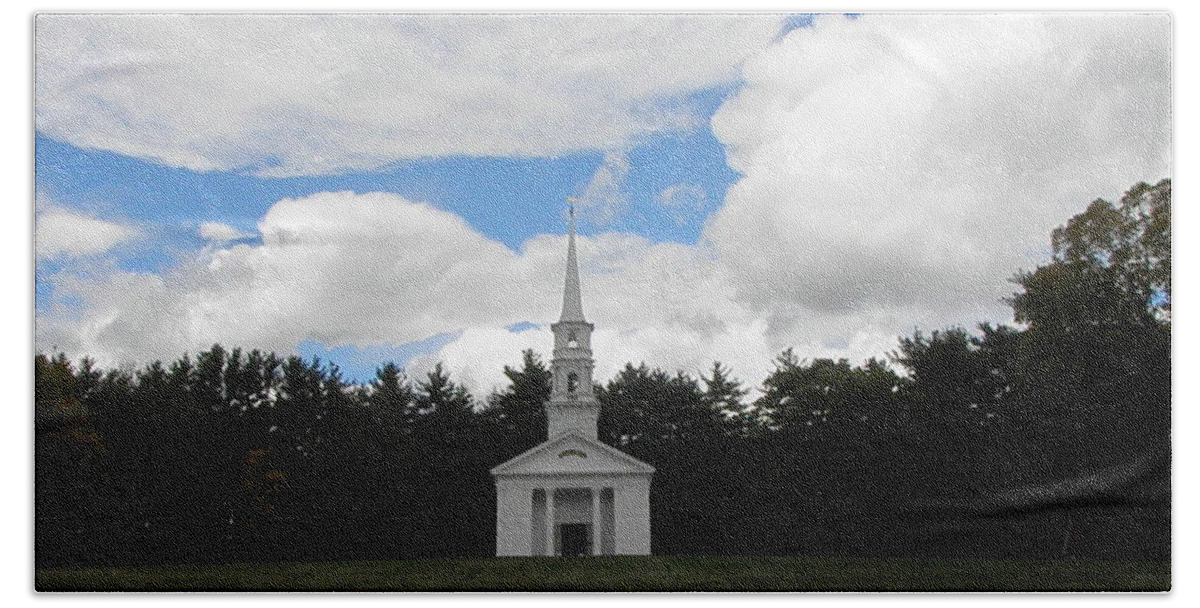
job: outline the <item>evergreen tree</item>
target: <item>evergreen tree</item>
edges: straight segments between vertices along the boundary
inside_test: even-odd
[[[700,376],[704,385],[703,402],[706,407],[721,414],[727,432],[741,436],[757,433],[763,427],[763,422],[759,419],[755,410],[742,400],[750,392],[736,379],[731,377],[728,369],[719,362],[714,360],[710,377]]]
[[[790,348],[776,358],[776,369],[763,381],[764,393],[754,405],[768,417],[772,427],[788,433],[809,436],[852,433],[895,424],[904,413],[895,394],[902,382],[881,360],[870,359],[862,366],[852,367],[847,360],[816,359],[810,362],[800,361]]]
[[[417,383],[416,402],[423,430],[430,439],[453,443],[468,438],[472,430],[474,407],[473,399],[464,387],[452,381],[440,362],[427,374],[426,379]]]
[[[660,369],[651,369],[643,363],[638,368],[628,364],[597,393],[602,405],[599,423],[599,432],[602,440],[617,446],[628,446],[640,443],[658,445],[677,440],[710,438],[721,434],[721,414],[707,406],[702,392],[696,379],[681,372],[671,375]]]
[[[377,422],[391,436],[411,435],[417,413],[415,393],[403,370],[393,362],[388,362],[376,369],[376,375],[369,385],[367,390],[360,399],[371,409]]]
[[[104,441],[92,423],[84,400],[85,392],[95,380],[89,362],[85,361],[81,373],[77,374],[64,355],[51,358],[38,354],[34,358],[35,407],[35,559],[38,567],[60,566],[83,562],[94,555],[91,544],[105,541],[104,521],[95,519],[96,507],[105,506],[103,482],[106,465],[103,461],[107,450]]]
[[[496,439],[501,462],[535,446],[547,437],[547,426],[545,403],[549,400],[551,389],[551,372],[541,358],[531,350],[525,350],[523,354],[522,368],[518,370],[506,365],[503,372],[509,381],[509,386],[502,392],[493,394],[489,399],[488,412],[495,420],[499,435]]]

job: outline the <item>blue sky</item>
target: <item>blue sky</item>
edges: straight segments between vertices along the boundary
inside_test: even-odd
[[[474,228],[514,249],[532,235],[562,230],[562,215],[554,211],[568,193],[581,193],[603,160],[603,151],[584,150],[553,157],[488,157],[458,156],[398,161],[390,168],[333,175],[278,178],[260,177],[245,171],[198,171],[176,168],[103,150],[85,149],[38,134],[35,138],[35,171],[37,192],[73,209],[112,218],[121,217],[155,227],[147,249],[121,259],[121,266],[133,270],[161,269],[171,264],[170,245],[193,248],[204,244],[194,230],[201,221],[216,220],[250,232],[266,209],[281,198],[297,198],[321,191],[393,192],[414,200],[427,201],[464,217]],[[582,234],[599,228],[639,233],[655,241],[696,242],[703,218],[713,210],[737,175],[725,163],[724,150],[709,128],[708,120],[731,88],[721,87],[694,93],[687,103],[700,121],[692,130],[648,134],[628,150],[629,172],[619,187],[629,205],[601,227],[584,219],[579,227]],[[654,199],[664,188],[683,182],[703,189],[705,205],[677,221]]]
[[[255,224],[276,201],[330,191],[392,192],[412,200],[425,201],[463,217],[474,229],[516,251],[532,235],[563,231],[565,196],[582,192],[605,159],[603,151],[583,150],[552,157],[497,157],[457,156],[398,161],[388,168],[320,176],[262,177],[248,171],[198,171],[168,166],[108,151],[83,148],[36,133],[35,140],[35,180],[37,192],[59,206],[112,221],[135,223],[143,230],[141,239],[113,251],[112,263],[125,271],[163,273],[207,243],[196,231],[200,222],[218,221],[248,233],[240,242],[256,244]],[[641,235],[654,242],[696,243],[705,217],[715,209],[738,174],[726,165],[723,147],[712,134],[708,119],[733,88],[729,85],[694,92],[681,101],[698,120],[692,129],[642,135],[625,153],[629,165],[618,186],[622,200],[614,215],[601,218],[582,214],[579,232],[618,231]],[[453,331],[402,344],[326,345],[309,337],[295,345],[294,354],[336,363],[349,381],[369,382],[383,361],[406,363],[414,356],[433,353],[453,339]],[[49,277],[70,265],[58,260],[42,260],[35,270],[35,306],[42,315],[53,303],[71,305],[78,301],[69,295],[57,297]],[[663,206],[656,198],[674,183],[696,187],[695,205],[679,211]],[[812,22],[809,15],[789,18],[787,30]],[[515,331],[538,326],[524,322],[510,326]]]
[[[514,249],[533,234],[561,230],[562,216],[553,210],[566,193],[580,193],[603,160],[603,150],[580,150],[550,157],[496,157],[462,156],[396,160],[389,168],[329,175],[282,178],[257,177],[253,171],[194,171],[94,148],[82,148],[35,131],[35,185],[38,193],[61,204],[87,213],[131,220],[153,228],[144,248],[121,258],[118,265],[129,270],[161,270],[173,264],[172,250],[202,246],[194,227],[200,222],[216,219],[250,233],[263,212],[278,200],[334,190],[394,192],[414,200],[427,201],[458,214],[483,233]],[[709,120],[721,103],[737,86],[736,82],[688,93],[675,101],[697,119],[692,129],[642,134],[628,149],[629,172],[619,187],[629,204],[617,216],[596,227],[583,218],[579,230],[609,229],[638,233],[655,241],[696,242],[704,218],[715,208],[737,175],[725,164],[724,149],[712,133]],[[688,183],[703,190],[703,205],[684,215],[670,213],[654,199],[668,185]],[[783,15],[778,36],[812,24],[813,14]],[[49,288],[38,280],[39,295]]]
[[[1161,15],[754,15],[427,15],[247,16],[45,15],[37,18],[35,115],[36,347],[132,368],[218,343],[334,360],[350,380],[366,381],[389,358],[419,374],[439,360],[482,395],[493,388],[524,347],[545,352],[562,278],[565,196],[579,196],[584,308],[596,325],[598,379],[631,360],[697,373],[721,359],[754,385],[785,347],[808,357],[879,358],[914,329],[1009,321],[1007,277],[1044,259],[1049,232],[1096,197],[1114,198],[1137,181],[1170,175],[1170,19]]]
[[[198,171],[173,167],[104,150],[83,148],[39,134],[35,135],[35,181],[38,194],[61,206],[87,215],[139,225],[142,237],[113,251],[112,264],[127,271],[164,273],[207,243],[196,231],[201,222],[218,221],[248,233],[240,242],[257,244],[256,223],[276,201],[330,191],[393,192],[411,200],[426,201],[460,216],[477,231],[515,251],[532,235],[563,232],[565,196],[582,192],[605,159],[603,151],[583,150],[552,157],[495,157],[457,156],[398,161],[386,168],[322,176],[263,177],[247,171]],[[644,135],[624,153],[629,165],[618,186],[622,200],[614,215],[602,218],[583,214],[579,232],[618,231],[641,235],[653,242],[696,243],[705,219],[717,206],[737,174],[726,165],[723,148],[710,129],[709,118],[733,87],[725,86],[694,92],[684,101],[699,120],[692,129]],[[369,382],[380,363],[391,360],[404,364],[414,356],[435,352],[455,335],[443,332],[406,344],[326,345],[310,338],[297,343],[294,354],[337,363],[347,379]],[[52,259],[40,261],[35,271],[36,308],[42,314],[54,303],[74,303],[69,297],[57,297],[48,278],[71,264]],[[677,211],[656,200],[665,189],[677,183],[696,188],[695,205]]]

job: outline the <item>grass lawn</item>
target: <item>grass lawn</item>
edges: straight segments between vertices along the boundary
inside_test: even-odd
[[[1165,591],[1170,589],[1170,563],[1158,562],[1041,561],[1037,560],[755,557],[654,557],[431,559],[381,561],[108,567],[38,569],[35,576],[38,591],[286,591],[757,591]]]

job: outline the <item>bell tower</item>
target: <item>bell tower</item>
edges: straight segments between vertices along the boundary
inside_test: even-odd
[[[594,394],[592,378],[594,365],[591,347],[591,336],[594,326],[585,320],[582,310],[580,284],[575,241],[575,211],[572,197],[570,210],[567,261],[562,313],[558,322],[550,325],[555,338],[551,364],[552,378],[551,396],[546,405],[549,438],[569,429],[576,429],[590,439],[596,439],[600,405]]]

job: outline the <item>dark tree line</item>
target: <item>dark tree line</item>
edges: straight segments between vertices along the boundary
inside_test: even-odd
[[[657,467],[651,498],[653,549],[658,554],[993,556],[1045,558],[1170,559],[1170,181],[1133,187],[1117,205],[1098,200],[1052,234],[1053,260],[1016,278],[1011,304],[1019,327],[947,328],[901,338],[896,353],[855,366],[846,360],[802,359],[790,350],[781,353],[756,398],[719,362],[699,377],[629,364],[597,392],[603,404],[599,438]],[[35,544],[37,565],[359,559],[493,555],[495,494],[488,469],[544,440],[550,375],[546,360],[528,351],[520,368],[505,368],[509,387],[480,401],[439,366],[423,378],[409,379],[397,365],[385,364],[368,385],[348,384],[333,364],[215,346],[205,352],[128,372],[72,363],[63,356],[35,356]]]

